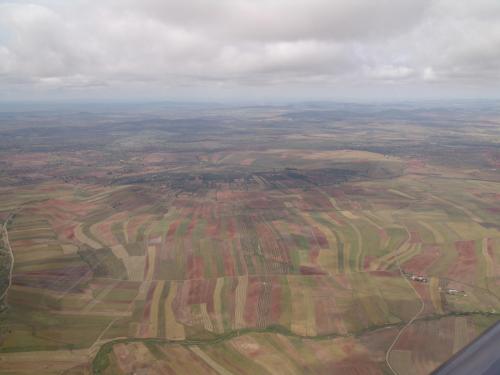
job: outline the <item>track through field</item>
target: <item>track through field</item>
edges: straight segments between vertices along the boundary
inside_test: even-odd
[[[12,284],[12,277],[14,265],[14,257],[11,246],[10,245],[8,234],[7,227],[9,221],[12,217],[14,215],[10,214],[5,221],[5,222],[2,229],[4,236],[4,243],[5,243],[10,255],[11,261],[10,263],[9,274],[8,286],[7,287],[0,297],[0,301],[3,301],[7,294]]]
[[[425,306],[425,302],[412,284],[410,280],[405,276],[401,267],[398,254],[401,247],[400,245],[396,253],[396,263],[401,275],[408,284],[413,290],[420,301],[421,302],[421,306],[417,313],[402,327],[396,336],[394,340],[388,349],[386,353],[385,359],[388,366],[394,375],[400,375],[391,365],[389,359],[390,354],[392,350],[398,341],[402,334],[418,317],[424,310]],[[407,233],[408,237],[406,241],[402,246],[406,244],[410,239],[410,233],[405,225],[405,229]]]

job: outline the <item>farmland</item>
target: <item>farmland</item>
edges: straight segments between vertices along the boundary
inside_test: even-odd
[[[459,107],[363,106],[326,104],[266,107],[159,106],[125,109],[0,113],[0,218],[3,230],[0,245],[0,294],[5,291],[0,316],[0,373],[126,374],[141,370],[149,374],[177,373],[252,374],[299,373],[391,374],[427,374],[500,318],[500,113],[497,106],[484,104]]]

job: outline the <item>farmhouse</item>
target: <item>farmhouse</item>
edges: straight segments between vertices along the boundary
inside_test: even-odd
[[[411,278],[414,281],[420,282],[427,283],[428,281],[427,277],[419,275],[412,275]]]
[[[446,293],[452,295],[456,295],[460,294],[465,295],[465,292],[463,291],[458,291],[460,290],[450,288],[445,291]]]

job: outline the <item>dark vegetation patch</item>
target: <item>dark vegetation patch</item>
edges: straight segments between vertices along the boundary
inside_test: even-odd
[[[126,269],[122,260],[118,259],[109,248],[103,248],[98,250],[94,250],[89,248],[79,248],[78,254],[82,260],[87,264],[92,271],[95,277],[105,277],[121,279],[126,279],[127,275]]]

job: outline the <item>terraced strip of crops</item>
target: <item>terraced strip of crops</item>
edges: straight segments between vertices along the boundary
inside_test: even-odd
[[[130,373],[139,369],[153,373],[159,373],[171,371],[186,372],[201,371],[208,374],[251,374],[256,373],[271,374],[283,371],[292,374],[312,373],[317,374],[334,371],[343,371],[348,374],[365,373],[383,373],[389,370],[385,365],[383,348],[389,346],[401,324],[393,324],[369,329],[356,335],[319,335],[312,337],[297,335],[280,326],[270,326],[264,329],[244,329],[211,338],[176,341],[152,338],[138,339],[117,339],[105,343],[94,359],[92,365],[92,374],[113,374]],[[464,313],[428,317],[417,319],[409,332],[405,334],[395,350],[391,354],[391,362],[398,372],[415,374],[429,372],[470,341],[470,336],[474,336],[486,329],[488,325],[498,319],[500,314]],[[439,350],[431,350],[420,341],[413,342],[413,336],[417,336],[423,340],[433,334],[430,332],[437,329],[441,333],[439,340]]]
[[[43,194],[19,190],[17,214],[9,221],[8,232],[15,263],[0,335],[2,363],[20,366],[25,351],[61,355],[61,361],[85,367],[97,355],[94,365],[104,373],[133,371],[155,359],[154,372],[166,369],[227,373],[277,372],[277,362],[286,362],[289,373],[339,371],[386,371],[384,356],[391,343],[390,364],[397,370],[415,362],[418,375],[429,371],[498,318],[500,308],[499,288],[500,230],[495,213],[488,209],[496,204],[496,184],[466,180],[442,180],[434,177],[409,175],[395,178],[297,187],[283,177],[260,174],[262,186],[219,188],[194,194],[176,194],[165,188],[162,194],[146,187],[130,186],[70,187],[55,185]],[[445,349],[435,352],[418,349],[439,330],[447,333],[440,343]],[[423,300],[425,309],[403,331],[399,331],[418,313]],[[411,280],[411,275],[424,275],[429,282]]]

